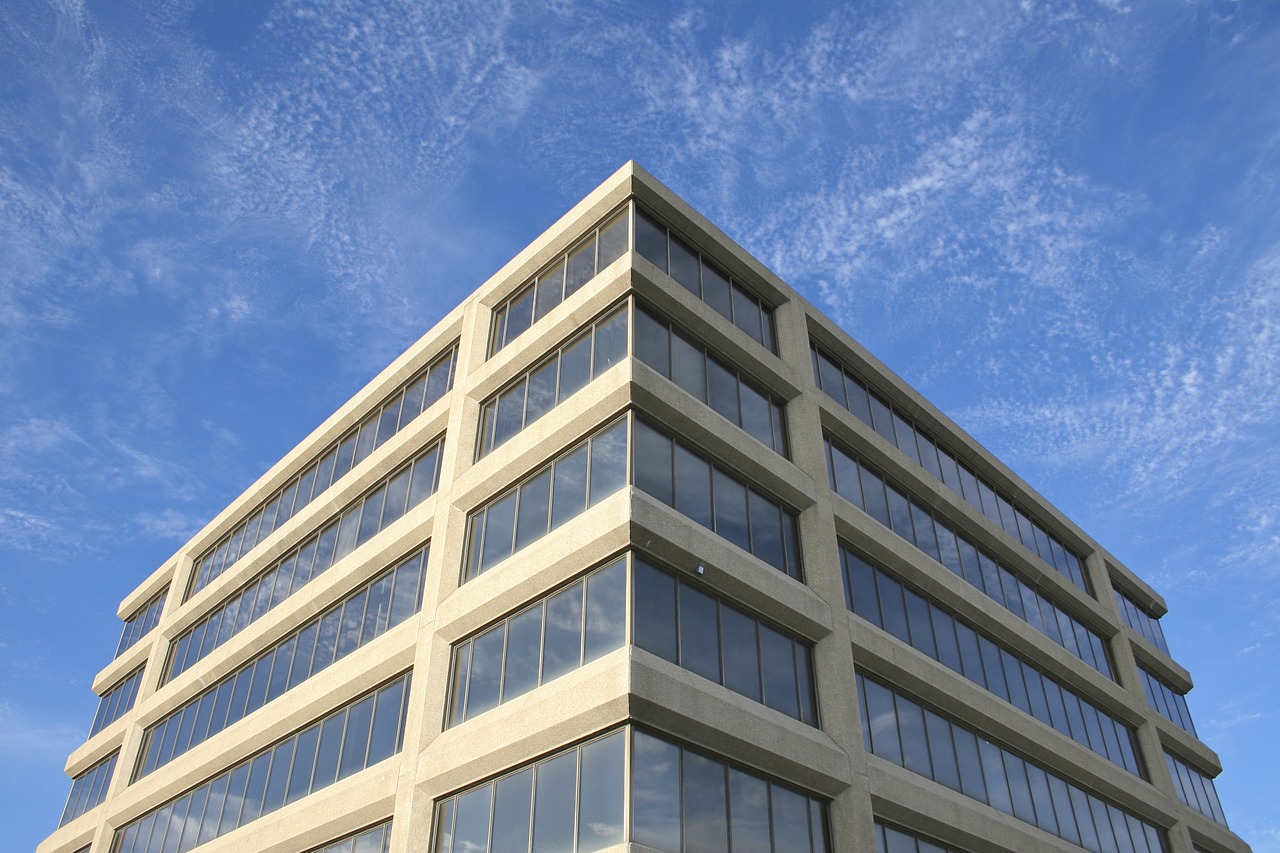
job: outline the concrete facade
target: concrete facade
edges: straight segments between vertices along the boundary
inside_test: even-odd
[[[1183,694],[1192,687],[1188,673],[1125,622],[1112,590],[1118,587],[1156,617],[1166,609],[1159,595],[819,311],[641,168],[628,163],[428,332],[133,591],[118,608],[126,620],[161,589],[168,589],[159,625],[105,667],[93,682],[100,695],[145,665],[135,703],[68,757],[66,772],[74,778],[118,750],[116,769],[100,804],[67,821],[38,848],[43,853],[117,850],[129,823],[402,673],[413,672],[401,750],[394,756],[197,846],[203,851],[308,851],[389,819],[391,851],[433,850],[437,804],[444,797],[629,722],[824,801],[830,850],[874,850],[877,820],[957,851],[1081,850],[1080,846],[867,751],[856,684],[861,672],[1159,829],[1169,853],[1238,853],[1249,848],[1227,828],[1178,800],[1166,750],[1210,779],[1222,769],[1212,750],[1150,707],[1139,666]],[[453,646],[628,550],[811,645],[819,725],[809,726],[630,643],[467,721],[447,727]],[[628,482],[625,486],[465,584],[469,514],[601,426],[634,411],[798,515],[803,584]],[[637,302],[665,316],[760,388],[785,402],[789,457],[761,450],[757,441],[631,354],[482,458],[476,452],[482,404],[613,306]],[[420,612],[148,774],[133,779],[148,728],[426,542],[430,548]],[[847,609],[841,543],[1066,685],[1133,731],[1142,773],[1137,776]],[[762,346],[631,248],[499,351],[489,352],[494,310],[620,207],[633,203],[666,224],[773,309],[777,354]],[[1105,641],[1115,678],[1109,678],[954,574],[831,489],[825,440],[850,450]],[[440,436],[444,442],[437,491],[178,675],[162,678],[172,647],[187,629]],[[186,598],[196,560],[390,394],[456,343],[453,388],[204,587]],[[936,477],[818,388],[811,354],[815,345],[850,369],[1081,558],[1091,594],[1055,571]]]

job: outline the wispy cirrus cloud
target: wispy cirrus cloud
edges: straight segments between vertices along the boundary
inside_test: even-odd
[[[80,323],[79,303],[131,297],[170,299],[190,316],[230,321],[191,323],[191,332],[204,342],[245,320],[274,328],[321,323],[352,346],[373,327],[394,324],[402,341],[425,324],[410,294],[416,272],[406,263],[407,210],[454,182],[467,166],[468,145],[521,119],[539,72],[511,58],[506,47],[518,22],[508,4],[335,4],[290,3],[267,10],[249,29],[223,40],[196,40],[189,25],[220,14],[197,3],[178,2],[144,9],[119,8],[94,17],[77,5],[38,9],[3,20],[26,88],[51,94],[33,111],[20,103],[0,104],[0,136],[24,154],[0,170],[1,319],[17,339],[35,336],[39,328]],[[293,287],[280,288],[282,269],[291,268]],[[165,149],[161,159],[142,154],[158,145]]]
[[[241,67],[250,96],[247,108],[231,113],[211,155],[210,182],[228,202],[223,221],[229,229],[267,227],[298,243],[321,275],[335,283],[341,311],[371,312],[379,323],[422,324],[409,295],[401,218],[413,203],[450,185],[466,164],[467,146],[485,127],[496,133],[522,117],[528,89],[536,84],[536,71],[509,57],[506,46],[516,22],[507,4],[397,4],[375,8],[359,3],[327,4],[323,9],[304,2],[274,9],[250,44],[276,47],[261,58],[270,69]],[[335,97],[335,93],[359,93],[357,98]]]
[[[330,339],[343,354],[343,372],[366,378],[431,322],[417,286],[427,272],[406,262],[406,247],[416,262],[414,206],[459,178],[473,140],[519,120],[538,72],[506,55],[515,16],[503,2],[480,11],[474,4],[286,4],[265,10],[250,26],[202,3],[88,9],[78,4],[39,6],[0,15],[13,91],[30,95],[0,102],[0,302],[0,396],[11,401],[0,416],[0,437],[17,447],[0,482],[5,541],[25,550],[87,540],[73,521],[90,502],[148,485],[171,501],[204,503],[207,483],[226,476],[237,489],[261,469],[240,459],[230,471],[191,468],[191,446],[174,433],[191,413],[202,418],[222,382],[264,382],[280,369],[271,351],[213,377],[203,371],[220,350],[250,335],[286,349],[292,336]],[[168,539],[192,524],[144,511],[137,529]],[[114,337],[81,333],[97,324],[115,327]],[[111,395],[95,394],[98,382],[112,384]],[[211,511],[182,508],[195,518]]]
[[[955,318],[956,304],[964,304],[961,320],[985,340],[1033,315],[1045,334],[1076,336],[1097,328],[1081,312],[1081,278],[1095,277],[1101,266],[1094,253],[1099,236],[1132,214],[1139,201],[1065,164],[1054,152],[1057,121],[1084,97],[1076,92],[1045,110],[1034,95],[1009,84],[1040,51],[1072,50],[1105,43],[1109,52],[1129,38],[1065,7],[944,4],[863,16],[855,9],[827,15],[801,31],[775,38],[766,27],[726,37],[698,15],[686,15],[671,25],[652,73],[639,75],[652,114],[679,129],[668,146],[690,180],[714,198],[711,215],[787,278],[848,320],[870,319],[872,344],[883,328],[906,333]],[[1080,73],[1091,91],[1116,73],[1107,62]],[[1031,305],[1022,294],[1029,284],[1042,293]]]
[[[1267,436],[1280,416],[1280,256],[1279,251],[1251,265],[1240,284],[1212,281],[1224,290],[1207,296],[1205,311],[1180,319],[1173,335],[1147,338],[1143,344],[1095,361],[1098,391],[1078,387],[1074,393],[1030,408],[1007,400],[967,408],[965,417],[982,426],[1010,427],[1028,435],[1023,452],[1059,465],[1090,465],[1112,474],[1118,495],[1153,492],[1180,494],[1197,481],[1188,474],[1217,465],[1215,450]]]
[[[823,307],[1035,483],[1047,481],[1088,530],[1111,525],[1173,601],[1249,576],[1230,612],[1250,611],[1209,674],[1263,671],[1274,644],[1274,608],[1254,594],[1279,563],[1275,268],[1278,100],[1257,96],[1280,80],[1276,29],[1255,4],[1205,1],[1156,8],[1106,0],[934,2],[665,10],[662,6],[505,2],[166,3],[13,5],[0,14],[5,87],[0,99],[0,540],[25,586],[1,595],[16,625],[40,602],[48,564],[109,597],[182,539],[336,405],[333,398],[368,376],[476,283],[484,246],[518,247],[625,158],[634,156]],[[1220,740],[1257,738],[1268,721],[1245,702],[1206,714]],[[13,633],[13,658],[65,681],[37,632]]]
[[[135,520],[140,532],[146,536],[177,543],[184,542],[201,529],[208,519],[172,509],[164,509],[157,512],[144,512],[138,515]]]
[[[1141,511],[1179,506],[1230,466],[1235,486],[1209,498],[1233,533],[1215,557],[1259,567],[1273,554],[1263,436],[1280,421],[1272,253],[1265,238],[1276,157],[1260,149],[1199,215],[1178,213],[1191,190],[1174,176],[1195,173],[1226,139],[1189,147],[1173,113],[1165,130],[1084,156],[1106,121],[1134,122],[1137,116],[1099,111],[1121,91],[1131,94],[1128,108],[1150,118],[1164,106],[1143,101],[1146,82],[1160,72],[1160,49],[1175,50],[1185,28],[1213,11],[1192,3],[1171,18],[1155,18],[1120,3],[919,4],[870,15],[847,9],[778,34],[764,25],[731,33],[699,14],[685,14],[646,42],[656,61],[640,79],[650,114],[676,130],[666,147],[705,211],[778,272],[833,312],[854,333],[1032,477],[1078,469],[1096,472],[1078,498],[1087,505]],[[1252,72],[1275,65],[1243,13],[1213,22],[1210,50],[1236,53]],[[1245,85],[1226,62],[1207,88]]]
[[[65,420],[32,417],[0,429],[0,545],[37,554],[51,548],[82,548],[90,545],[94,532],[100,532],[99,522],[88,507],[105,496],[147,489],[178,502],[190,500],[200,480],[186,467],[130,445],[108,433],[84,436]],[[149,528],[145,517],[139,526]]]

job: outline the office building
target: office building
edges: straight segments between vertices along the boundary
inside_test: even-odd
[[[1193,684],[1164,644],[1159,595],[819,311],[641,168],[628,163],[470,296],[137,587],[119,607],[126,626],[115,658],[93,681],[102,701],[88,740],[67,761],[72,796],[41,853],[179,853],[183,851],[593,851],[609,849],[680,851],[1094,851],[1098,853],[1241,853],[1249,848],[1229,830],[1213,785],[1220,761],[1197,737],[1184,697]]]

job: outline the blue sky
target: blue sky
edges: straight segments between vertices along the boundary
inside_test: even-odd
[[[850,331],[1167,597],[1170,647],[1198,682],[1189,699],[1202,736],[1225,760],[1218,783],[1232,827],[1262,853],[1280,851],[1276,758],[1280,749],[1280,135],[1280,7],[1260,2],[974,2],[723,4],[521,2],[29,2],[0,8],[0,458],[0,767],[0,814],[16,850],[30,847],[53,829],[70,783],[60,769],[93,717],[92,675],[108,662],[120,631],[116,602],[445,312],[627,159],[638,160]]]

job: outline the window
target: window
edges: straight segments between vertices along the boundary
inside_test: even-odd
[[[59,823],[60,827],[91,810],[103,802],[109,789],[119,754],[117,750],[73,778],[71,790]]]
[[[549,312],[571,296],[628,250],[630,231],[630,213],[628,208],[613,215],[601,226],[590,233],[494,310],[490,344],[490,355],[496,354]]]
[[[829,476],[834,490],[894,532],[1080,659],[1109,678],[1114,677],[1103,639],[970,542],[948,524],[914,501],[828,438],[826,444]]]
[[[632,842],[674,853],[683,850],[755,851],[768,850],[822,853],[828,850],[825,805],[815,798],[638,729],[633,730],[630,788]]]
[[[1043,670],[1036,667],[958,617],[927,600],[915,590],[869,562],[844,545],[840,547],[848,609],[1063,734],[1136,775],[1142,776],[1133,730],[1076,693]]]
[[[322,670],[419,612],[429,553],[425,547],[358,588],[328,610],[296,630],[147,729],[135,778],[141,778],[255,711]]]
[[[876,820],[877,853],[954,853],[956,852],[890,826]]]
[[[455,725],[505,703],[622,646],[629,635],[635,645],[791,717],[816,727],[817,715],[813,683],[811,647],[634,556],[620,558],[455,645],[453,651],[448,725]],[[633,625],[628,634],[628,611]]]
[[[448,724],[455,725],[509,701],[622,646],[626,638],[626,614],[627,576],[625,560],[621,558],[454,646]]]
[[[514,487],[470,514],[468,521],[468,554],[463,579],[464,583],[487,571],[495,565],[620,489],[626,482],[628,421],[625,416],[568,450]]]
[[[634,564],[634,643],[639,647],[762,704],[812,726],[817,726],[817,713],[812,674],[812,647],[729,605],[715,597],[637,558]]]
[[[1185,694],[1178,691],[1144,667],[1139,667],[1149,705],[1167,719],[1194,736],[1198,736],[1187,705]]]
[[[1118,589],[1114,589],[1115,598],[1125,624],[1132,628],[1158,649],[1168,655],[1169,651],[1158,617],[1152,615],[1129,596]]]
[[[674,329],[667,321],[642,308],[636,310],[636,356],[643,362],[776,452],[785,457],[788,453],[782,403],[718,359],[708,350]]]
[[[732,853],[764,850],[827,853],[826,805],[808,795],[638,729],[626,727],[568,749],[442,800],[436,807],[434,853],[507,853],[552,850],[586,853],[629,841],[664,851],[720,850]],[[630,825],[625,820],[629,803]]]
[[[456,342],[429,365],[397,389],[362,421],[325,449],[315,460],[282,486],[244,521],[196,559],[191,582],[184,600],[209,584],[264,539],[359,464],[369,455],[451,390],[454,378],[457,350]]]
[[[762,346],[776,354],[777,350],[774,332],[773,309],[686,242],[682,237],[643,211],[636,211],[635,251],[646,259]]]
[[[412,461],[398,469],[278,562],[231,595],[227,601],[185,632],[171,645],[166,680],[170,680],[185,671],[272,608],[300,589],[382,529],[392,524],[435,492],[438,485],[440,456],[443,445],[442,439],[431,445]]]
[[[574,747],[441,801],[436,807],[435,853],[474,853],[554,850],[585,853],[623,842],[624,834],[623,818],[625,730],[616,732]]]
[[[857,678],[865,747],[868,751],[1094,853],[1129,851],[1136,853],[1164,853],[1164,836],[1155,826],[990,741],[875,680],[860,674]]]
[[[152,597],[125,621],[121,637],[114,657],[118,657],[134,645],[158,624],[168,590],[167,586]]]
[[[89,734],[93,736],[132,709],[136,700],[144,667],[139,667],[107,691],[101,698],[91,726]]]
[[[389,820],[381,824],[358,832],[319,848],[313,853],[389,853],[390,845],[392,822]]]
[[[797,580],[802,580],[795,514],[716,466],[685,446],[650,426],[641,418],[635,422],[635,486]]]
[[[157,851],[186,850],[205,843],[398,753],[401,749],[410,678],[407,673],[370,692],[301,731],[240,762],[236,766],[117,830],[112,853],[153,853]]]
[[[478,458],[486,455],[527,427],[603,372],[626,357],[628,344],[628,307],[624,305],[598,321],[485,402],[481,408]]]
[[[814,346],[812,350],[815,381],[819,388],[959,495],[978,511],[996,523],[1032,553],[1084,591],[1089,590],[1080,558],[1038,523],[1033,521],[1019,508],[962,464],[939,442],[880,397],[849,370]]]
[[[1185,762],[1166,751],[1165,755],[1178,797],[1181,802],[1224,827],[1228,826],[1213,780],[1195,769]]]

